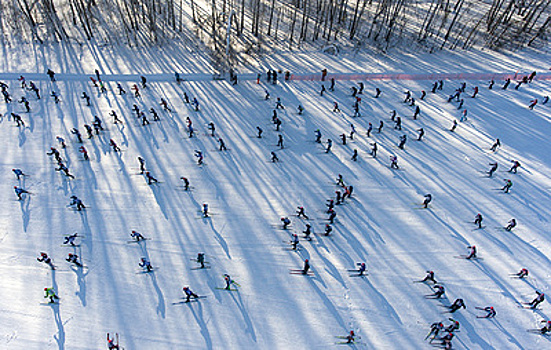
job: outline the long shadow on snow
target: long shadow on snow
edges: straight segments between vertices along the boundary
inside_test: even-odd
[[[203,307],[201,303],[197,301],[197,308],[198,310],[196,311],[191,303],[189,303],[189,307],[197,323],[200,328],[200,332],[205,341],[206,345],[205,343],[207,349],[213,349],[212,341],[210,335],[207,325],[207,324],[204,319],[203,311]]]
[[[253,341],[255,342],[257,341],[255,332],[253,324],[245,307],[241,296],[238,292],[237,295],[237,299],[234,293],[233,295],[230,291],[230,295],[236,305],[240,311],[243,317],[243,321],[245,322],[246,327],[245,331],[250,334]]]
[[[153,272],[148,273],[158,298],[157,313],[158,314],[160,314],[162,318],[165,318],[166,311],[166,307],[164,297],[160,288],[159,287],[155,273],[155,271],[151,271]]]
[[[27,230],[30,220],[31,212],[29,207],[30,207],[31,198],[30,195],[26,195],[23,200],[20,201],[20,207],[22,215],[22,219],[23,227],[24,232],[27,232]]]

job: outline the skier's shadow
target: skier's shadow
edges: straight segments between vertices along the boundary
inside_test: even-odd
[[[246,327],[245,332],[250,333],[253,340],[255,342],[257,341],[255,332],[253,324],[243,303],[241,295],[238,292],[236,298],[235,294],[230,294],[233,300],[240,311],[243,317],[243,319],[246,325]]]
[[[25,127],[19,127],[19,136],[18,134],[19,142],[19,147],[22,147],[25,143],[26,142]]]
[[[157,294],[158,299],[157,312],[159,314],[160,314],[162,318],[165,318],[166,308],[164,297],[158,285],[155,273],[154,271],[148,274],[151,280]]]
[[[210,225],[210,227],[214,234],[215,234],[215,238],[220,244],[226,254],[227,258],[231,260],[231,255],[229,251],[228,245],[226,241],[220,233],[215,228],[213,222],[211,218],[203,218],[203,222],[207,225],[207,220]],[[225,225],[224,225],[221,230],[221,231],[224,229]]]
[[[58,345],[58,348],[61,350],[65,349],[65,334],[63,322],[61,318],[59,305],[58,303],[54,303],[50,305],[52,310],[54,314],[54,319],[57,326],[58,332],[57,331],[58,334],[53,336],[56,341]]]
[[[71,267],[71,269],[76,275],[77,279],[77,283],[79,287],[79,289],[75,294],[80,298],[81,302],[84,307],[86,306],[86,284],[85,277],[88,275],[90,267],[89,267],[87,272],[85,273],[84,274],[84,269],[85,268],[76,266],[75,268]],[[81,257],[82,250],[79,246],[78,248],[76,248],[74,253]],[[82,263],[84,264],[83,260]]]
[[[20,200],[20,206],[22,214],[23,228],[25,232],[27,232],[28,224],[29,226],[30,216],[30,208],[29,210],[31,198],[28,194],[24,200]]]
[[[202,335],[206,343],[206,348],[209,349],[213,349],[212,342],[208,329],[207,325],[204,320],[203,313],[203,308],[200,302],[197,302],[197,312],[191,303],[189,306],[192,313],[196,321],[200,328],[201,335]]]

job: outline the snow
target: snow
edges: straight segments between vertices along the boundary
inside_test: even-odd
[[[351,81],[337,80],[337,90],[320,96],[320,81],[280,81],[278,85],[256,84],[255,74],[272,66],[307,76],[330,66],[330,74],[371,73],[435,74],[442,73],[513,74],[547,70],[548,53],[500,54],[484,52],[385,57],[346,54],[336,57],[314,52],[281,53],[263,60],[233,87],[228,82],[208,80],[216,72],[200,52],[172,49],[173,56],[157,55],[153,50],[133,51],[91,47],[74,56],[69,47],[30,52],[30,47],[16,47],[4,62],[1,76],[16,99],[24,94],[15,78],[22,74],[38,83],[43,99],[26,92],[33,113],[24,113],[21,104],[0,104],[0,151],[2,159],[0,192],[5,199],[0,205],[0,279],[5,283],[0,315],[5,349],[106,349],[105,333],[119,333],[124,349],[230,348],[235,349],[340,348],[335,337],[354,329],[363,342],[350,348],[399,349],[428,348],[423,340],[433,322],[446,320],[451,315],[440,313],[456,298],[463,298],[468,308],[452,315],[462,323],[453,345],[458,349],[542,349],[549,346],[547,338],[525,332],[548,317],[546,301],[541,310],[521,310],[517,303],[534,299],[535,290],[548,292],[551,241],[548,235],[550,211],[550,142],[549,105],[540,104],[551,85],[546,79],[503,91],[501,80],[489,91],[485,80],[469,80],[464,98],[469,118],[450,133],[451,122],[461,116],[456,103],[445,102],[463,80],[445,80],[444,90],[419,101],[420,90],[430,91],[432,80],[366,80],[360,118],[352,118]],[[315,232],[323,232],[325,202],[338,189],[333,182],[339,173],[354,187],[353,198],[336,207],[337,220],[331,237],[316,235],[312,242],[302,241],[300,252],[284,250],[292,233],[301,234],[306,222],[293,216],[297,206],[303,206]],[[90,124],[94,115],[100,116],[108,130],[84,142],[92,161],[82,161],[71,128]],[[61,154],[76,180],[66,180],[46,153],[60,135],[69,142]],[[423,298],[433,291],[425,284],[412,284],[430,268],[445,286],[447,298],[441,302]],[[140,99],[115,94],[117,80],[128,88],[144,73],[150,80]],[[287,109],[278,111],[286,148],[280,151],[271,118],[276,96],[281,98]],[[146,112],[154,106],[162,120],[143,127],[131,110],[133,103]],[[100,66],[110,92],[100,95],[87,78]],[[189,304],[178,304],[183,285],[208,298]],[[421,109],[420,119],[412,121],[413,109],[402,102],[406,90],[412,91]],[[53,286],[61,298],[59,305],[41,305],[44,287]],[[148,169],[161,183],[148,186],[138,167],[137,156],[144,157]],[[230,151],[219,153],[217,138],[209,137],[206,123],[213,121]],[[62,248],[63,236],[76,232],[85,236],[79,248]],[[494,320],[477,319],[475,307],[492,305],[498,313]],[[333,140],[333,152],[324,154],[324,146],[314,143],[314,129]],[[474,243],[484,261],[454,259]],[[89,268],[74,270],[63,259],[74,250]],[[350,277],[347,271],[363,260],[368,264],[369,277]],[[226,272],[241,285],[238,292],[219,290]],[[48,253],[60,270],[52,271],[35,260],[41,250]],[[299,269],[308,257],[315,276],[288,275],[288,269]],[[196,252],[205,252],[212,269],[194,271]],[[140,258],[147,257],[158,270],[148,274],[137,274]],[[81,213],[67,209],[71,195],[77,195],[88,208]],[[183,91],[200,101],[200,112],[194,112],[182,99]],[[403,121],[403,132],[394,130],[388,114],[394,109]],[[358,131],[354,139],[343,146],[338,135],[349,132],[352,122]],[[152,240],[128,245],[131,230],[136,230]],[[365,137],[368,121],[376,129],[381,119],[386,123],[382,133]],[[18,184],[33,194],[18,202],[12,189]],[[485,228],[477,231],[471,221],[478,212],[483,214]],[[20,113],[27,127],[16,128],[9,113]],[[175,70],[190,75],[180,86],[172,81]],[[523,266],[531,272],[528,280],[511,279]],[[192,119],[197,137],[187,138],[186,116]],[[426,193],[434,196],[429,210],[418,210]],[[288,232],[279,229],[282,216],[289,216],[293,222]],[[30,176],[18,182],[10,169],[19,167]],[[514,216],[519,224],[511,233],[500,230]],[[493,179],[484,175],[492,161],[500,162]],[[204,151],[206,165],[197,167],[194,150]],[[390,170],[389,155],[397,154],[401,170]],[[517,175],[507,173],[513,159],[523,164]],[[53,84],[43,72],[50,67],[60,74]],[[174,113],[161,112],[160,98],[168,100]],[[189,178],[193,191],[183,192],[180,176]],[[368,155],[373,140],[380,145],[377,159]],[[115,110],[125,124],[113,125],[109,111]],[[201,218],[201,204],[208,203],[213,216]],[[401,134],[409,135],[404,151],[396,148]],[[510,194],[502,193],[503,179],[513,180]],[[497,137],[503,145],[495,154],[488,150]],[[93,99],[89,108],[79,96],[85,90]],[[56,105],[48,94],[55,89],[63,101]],[[124,150],[119,154],[111,151],[109,138]],[[533,97],[540,101],[532,112],[526,108]],[[275,151],[282,162],[272,164],[269,152]],[[415,141],[420,126],[426,131],[423,141]],[[342,113],[331,113],[334,100],[339,102]],[[359,152],[359,162],[349,160],[355,147]],[[384,92],[378,100],[372,97],[376,86]],[[263,139],[256,138],[256,125],[264,129]],[[477,98],[470,99],[474,85],[481,89]],[[303,116],[295,114],[299,103],[306,108]],[[264,102],[264,88],[273,98]]]

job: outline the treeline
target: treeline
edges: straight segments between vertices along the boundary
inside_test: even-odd
[[[0,24],[6,41],[7,34],[20,40],[49,41],[75,40],[80,41],[95,38],[104,42],[137,45],[163,44],[178,39],[197,37],[209,46],[220,60],[231,64],[240,54],[253,54],[265,47],[278,47],[295,48],[306,43],[323,45],[330,44],[375,47],[383,51],[396,46],[416,44],[432,49],[467,49],[475,47],[518,49],[527,46],[546,44],[550,21],[550,0],[276,0],[6,0],[0,0]]]

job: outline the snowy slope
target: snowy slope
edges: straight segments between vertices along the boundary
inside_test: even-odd
[[[152,68],[152,73],[166,76],[166,81],[151,82],[140,98],[116,95],[114,82],[105,96],[98,93],[84,76],[64,79],[63,73],[90,74],[90,66],[60,71],[58,82],[38,81],[43,97],[40,101],[27,91],[33,111],[26,115],[19,104],[0,104],[0,113],[20,112],[27,126],[18,129],[8,115],[1,118],[2,187],[0,273],[4,286],[0,317],[6,349],[30,348],[89,349],[105,348],[105,332],[118,332],[125,349],[233,348],[237,349],[340,348],[334,337],[354,329],[362,338],[356,348],[397,349],[430,348],[423,340],[431,323],[448,319],[439,305],[448,305],[456,298],[464,298],[468,308],[453,315],[463,326],[453,343],[458,349],[542,349],[550,346],[547,338],[526,333],[548,315],[547,302],[537,311],[518,309],[518,302],[532,300],[536,290],[547,292],[551,265],[549,229],[550,200],[549,107],[541,105],[542,96],[550,89],[549,82],[536,81],[519,89],[500,90],[501,81],[489,92],[486,81],[468,81],[467,96],[476,84],[482,90],[476,99],[464,97],[469,119],[451,133],[452,120],[461,117],[456,103],[445,103],[461,81],[445,81],[444,91],[418,102],[422,112],[420,119],[412,120],[413,109],[402,103],[404,91],[430,90],[432,81],[400,81],[366,82],[361,118],[352,118],[350,82],[337,81],[337,91],[319,96],[320,82],[287,82],[275,86],[248,80],[234,87],[223,81],[170,82],[174,69]],[[333,182],[339,172],[354,189],[354,198],[339,206],[332,237],[315,236],[313,242],[303,242],[299,253],[284,250],[292,232],[301,233],[306,222],[292,216],[297,206],[304,206],[315,232],[321,232],[325,223],[324,203],[338,189]],[[84,142],[92,161],[82,162],[71,129],[91,123],[94,114],[103,118],[108,130]],[[58,135],[70,140],[62,156],[77,179],[69,180],[54,170],[55,162],[46,154]],[[76,232],[86,236],[75,250],[89,268],[74,271],[63,260],[72,249],[61,246],[63,235]],[[448,299],[440,302],[423,298],[433,290],[422,284],[411,283],[431,268],[446,287]],[[162,112],[160,121],[144,127],[131,111],[133,103],[146,111],[152,107],[161,112],[160,97],[169,100],[174,113]],[[275,98],[280,96],[287,109],[279,111],[286,149],[279,150],[271,117]],[[34,193],[24,201],[15,201],[13,167],[30,174],[20,185]],[[184,284],[208,298],[192,304],[177,304]],[[123,68],[106,76],[106,80],[121,80],[127,88],[140,71]],[[54,286],[62,299],[58,306],[41,305],[44,287]],[[161,183],[149,187],[138,169],[138,155],[147,160],[147,168]],[[475,306],[493,305],[499,314],[495,320],[477,320]],[[213,121],[230,151],[219,153],[217,138],[209,137],[206,124]],[[307,257],[311,261],[314,277],[288,275],[288,268],[300,268]],[[313,141],[316,128],[335,142],[331,154]],[[367,278],[349,277],[348,271],[359,261],[366,261],[370,274]],[[53,272],[35,260],[41,250],[49,253],[60,270]],[[206,270],[191,270],[196,264],[189,260],[204,251],[213,268]],[[483,261],[454,259],[476,243]],[[72,194],[79,196],[89,208],[80,213],[66,208]],[[137,274],[140,257],[147,257],[159,270],[149,274]],[[238,292],[222,291],[224,273],[229,273],[241,286]],[[394,108],[403,119],[403,132],[394,130],[388,114]],[[339,134],[348,133],[353,122],[358,132],[353,142],[341,146]],[[201,110],[195,113],[182,99],[183,92],[200,100]],[[152,239],[140,244],[127,244],[132,229]],[[386,122],[382,134],[364,135],[369,121],[377,128],[380,119]],[[510,279],[509,275],[525,267],[531,271],[529,280]],[[471,222],[478,211],[485,216],[485,228],[477,231]],[[430,210],[417,210],[426,192],[434,196]],[[493,160],[500,163],[498,171],[491,180],[483,175]],[[288,231],[278,229],[281,216],[289,216],[294,223]],[[514,216],[520,225],[510,233],[499,230]],[[189,139],[186,132],[186,116],[192,120],[198,136]],[[523,164],[518,174],[506,173],[513,158]],[[208,203],[213,214],[208,220],[200,217],[201,204]],[[15,80],[6,80],[15,98],[23,95]],[[509,177],[514,184],[509,195],[497,191]],[[197,166],[193,150],[203,150],[206,166]],[[372,141],[379,143],[379,156],[374,160],[368,155]],[[390,170],[389,155],[397,154],[401,170]],[[183,192],[179,177],[189,177],[193,191]],[[125,122],[114,126],[108,114],[113,109]],[[500,137],[503,147],[494,154],[488,150],[495,139]],[[83,90],[93,96],[90,108],[78,97]],[[404,151],[395,147],[402,133],[409,137]],[[48,95],[53,90],[60,92],[62,102],[56,106]],[[109,148],[111,138],[124,150],[118,155]],[[527,108],[530,99],[537,97],[541,103],[531,112]],[[426,130],[424,141],[414,141],[420,126]],[[275,151],[282,162],[269,163],[270,152]],[[361,156],[357,163],[349,160],[355,147]],[[332,113],[333,101],[339,101],[342,113]],[[379,99],[371,98],[376,86],[384,91]],[[299,102],[306,108],[303,117],[295,113]],[[264,129],[263,139],[256,138],[256,125]],[[264,102],[264,88],[269,90],[273,99]],[[315,73],[319,69],[304,67],[302,73]],[[24,70],[4,69],[16,76]]]

